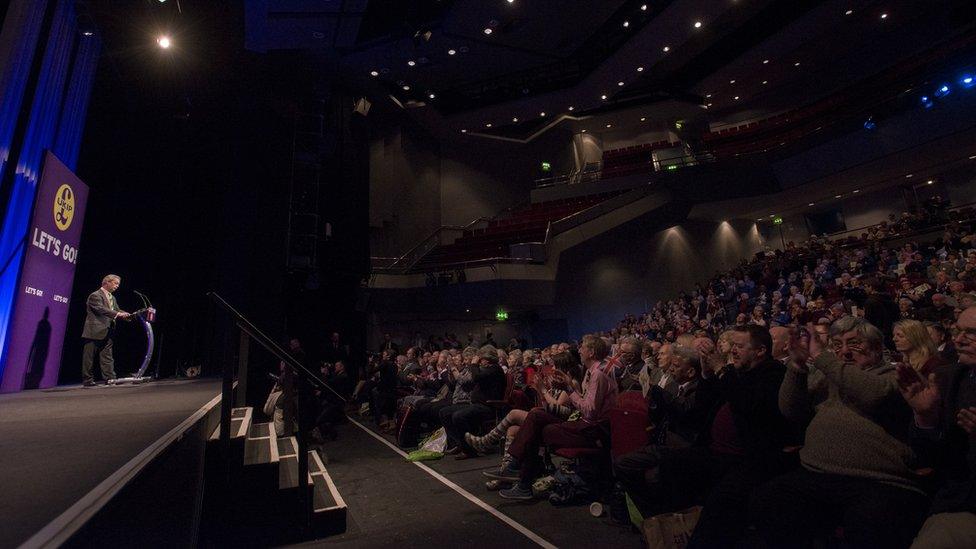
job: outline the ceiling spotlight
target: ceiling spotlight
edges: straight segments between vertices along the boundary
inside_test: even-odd
[[[795,62],[794,65],[795,67],[799,67],[800,66],[800,62]]]
[[[607,123],[609,124],[606,125],[606,129],[607,127],[608,129],[612,127],[612,124]]]
[[[517,117],[513,117],[512,121],[513,123],[517,123],[518,122],[518,118]]]
[[[927,184],[930,185],[934,183],[934,180],[931,180],[931,179],[927,181]]]
[[[493,31],[490,27],[486,27],[485,29],[484,27],[483,33],[486,35],[491,35]]]
[[[569,106],[568,109],[568,111],[574,111],[574,106]]]
[[[616,84],[620,87],[624,86],[626,84],[622,81],[620,81]]]
[[[843,196],[840,194],[836,195],[835,194],[835,199],[839,199]]]
[[[642,122],[646,121],[646,117],[641,117],[640,120]]]
[[[645,67],[640,66],[636,68],[637,72],[643,72],[644,68]]]
[[[883,20],[887,18],[888,16],[888,14],[886,13],[882,13],[880,17]]]
[[[807,206],[813,206],[816,204],[812,202],[807,204],[809,205]]]
[[[666,53],[670,51],[670,47],[668,46],[664,46],[662,51]]]
[[[706,97],[707,98],[711,98],[712,96],[712,94],[706,94],[705,98]]]
[[[602,96],[601,94],[601,99],[603,100],[607,100],[607,95],[603,94]]]
[[[547,114],[543,111],[544,112],[540,112],[540,117],[545,117],[546,115]]]
[[[169,49],[172,44],[171,40],[167,35],[162,35],[157,39],[157,43],[161,49]]]
[[[486,128],[490,128],[492,127],[492,123],[486,123]]]
[[[511,4],[512,2],[513,4],[515,0],[507,0],[507,2]]]
[[[582,129],[581,132],[582,133],[586,133],[587,131],[586,129]]]
[[[375,70],[374,70],[370,72],[370,74],[371,76],[376,77],[379,75],[379,72]]]
[[[976,160],[976,155],[974,155],[967,157],[971,160]]]
[[[434,93],[430,93],[428,97],[431,99],[435,99],[435,97],[436,97]]]
[[[446,52],[449,53],[447,54],[452,56],[456,54],[458,52],[454,49],[450,49]]]
[[[907,174],[906,173],[905,178],[911,178],[915,175],[911,174]]]
[[[702,24],[702,22],[700,21],[696,21],[694,24],[694,28],[701,28]]]
[[[765,64],[767,64],[771,61],[768,59],[764,59],[762,63]]]
[[[741,98],[738,96],[734,96],[733,100],[734,98],[734,100],[738,100]]]
[[[405,85],[401,88],[405,91],[409,91],[411,89],[409,85]]]
[[[705,106],[707,107],[711,107],[713,104],[714,103],[709,103]]]
[[[85,31],[81,34],[83,34],[83,36],[89,37],[93,35],[94,33],[91,31]]]
[[[854,12],[853,11],[852,9],[848,9],[845,13],[845,15],[850,15]]]
[[[622,25],[624,28],[628,28],[630,24],[629,25],[629,21],[624,21]]]
[[[859,189],[856,189],[851,192],[855,194],[856,194],[860,192]]]
[[[461,133],[467,133],[467,130],[465,129],[461,129]]]
[[[768,80],[763,80],[765,81],[762,81],[763,86],[764,85],[768,84]]]
[[[407,62],[408,66],[412,67],[416,65],[416,63],[414,60],[410,60]]]
[[[648,4],[642,4],[640,8],[642,12],[643,11],[647,11],[648,6],[646,5]]]
[[[731,84],[735,84],[736,80],[734,79],[733,79],[728,82]]]

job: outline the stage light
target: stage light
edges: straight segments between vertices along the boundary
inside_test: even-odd
[[[702,27],[702,22],[700,21],[696,21],[694,24],[694,28],[696,28],[697,29]]]
[[[446,52],[449,53],[447,54],[452,56],[456,54],[458,52],[454,49],[450,49]]]
[[[408,66],[413,67],[417,64],[416,63],[414,60],[410,60],[407,62]]]
[[[493,31],[491,28],[487,28],[487,26],[483,31],[484,34],[487,35],[491,35]]]
[[[950,92],[950,88],[947,84],[943,84],[937,89],[935,93],[934,92],[935,97],[943,97],[947,96]]]
[[[379,72],[375,70],[374,70],[370,72],[370,74],[371,76],[376,77],[379,75]]]
[[[161,49],[169,49],[172,44],[171,40],[167,35],[162,35],[157,39],[157,43]]]
[[[662,51],[666,53],[670,51],[670,47],[668,46],[664,46]]]

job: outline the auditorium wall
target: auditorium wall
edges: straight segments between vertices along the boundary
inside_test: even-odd
[[[614,326],[627,313],[641,313],[660,299],[671,299],[682,290],[691,290],[696,282],[703,282],[716,272],[730,268],[742,260],[752,256],[762,248],[762,239],[754,221],[736,220],[721,222],[690,219],[678,225],[662,229],[654,226],[654,220],[627,224],[563,252],[557,277],[555,304],[540,312],[541,318],[565,318],[570,337]]]

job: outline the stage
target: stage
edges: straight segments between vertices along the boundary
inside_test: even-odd
[[[204,379],[200,380],[166,380],[139,385],[99,386],[92,388],[69,386],[0,395],[0,489],[4,496],[0,501],[0,512],[4,526],[0,531],[0,548],[16,547],[60,517],[62,521],[68,518],[63,513],[87,496],[92,499],[98,491],[120,487],[129,475],[137,474],[141,462],[150,459],[154,448],[163,449],[167,435],[175,436],[174,429],[194,417],[198,420],[211,409],[219,409],[220,380]],[[133,513],[155,514],[156,510],[144,509]]]

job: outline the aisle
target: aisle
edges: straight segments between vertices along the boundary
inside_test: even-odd
[[[611,524],[607,518],[593,518],[586,505],[557,509],[544,500],[529,503],[504,500],[497,493],[485,490],[481,472],[495,465],[499,456],[493,455],[471,460],[457,461],[450,457],[425,464],[435,475],[406,461],[391,447],[352,423],[340,427],[338,440],[327,444],[328,468],[349,507],[349,528],[345,535],[305,545],[322,546],[375,547],[388,546],[429,548],[432,543],[445,547],[475,546],[480,547],[591,547],[597,545],[638,549],[644,546],[641,537],[626,528]]]

